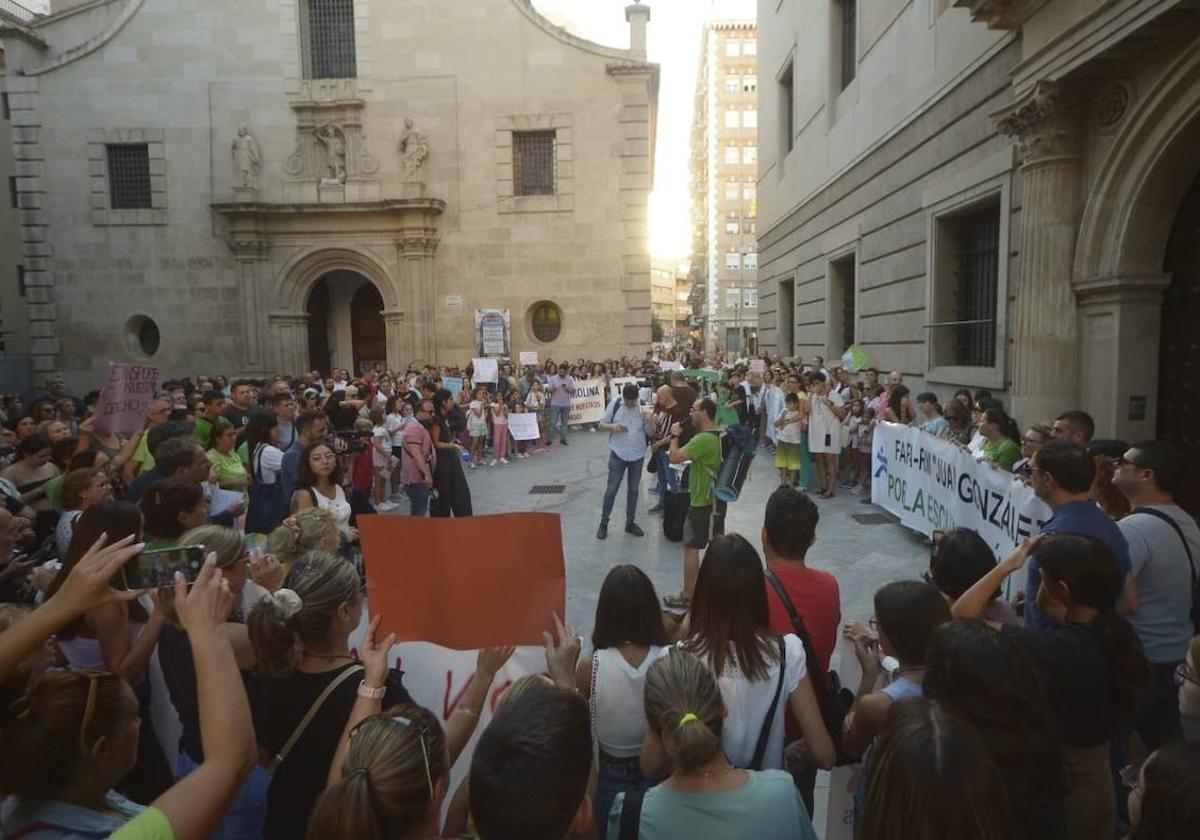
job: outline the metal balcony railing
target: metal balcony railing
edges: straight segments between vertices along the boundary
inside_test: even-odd
[[[0,0],[0,18],[7,18],[20,23],[28,23],[40,15],[13,0]]]

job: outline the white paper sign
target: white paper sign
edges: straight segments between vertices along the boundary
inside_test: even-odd
[[[508,417],[509,432],[513,439],[519,441],[529,441],[538,440],[540,436],[536,413],[512,413]]]
[[[949,442],[910,426],[883,422],[878,425],[874,435],[872,459],[872,502],[900,517],[902,524],[928,536],[934,531],[963,527],[975,530],[1000,558],[1005,556],[1024,539],[1037,533],[1052,514],[1031,488],[1010,473],[975,460],[969,453]]]
[[[498,379],[498,364],[496,359],[482,358],[475,358],[473,361],[473,367],[474,373],[472,381],[476,384],[491,383],[497,383]]]
[[[571,408],[568,423],[570,425],[599,422],[607,405],[606,392],[603,380],[597,379],[589,379],[575,382],[575,390],[571,400]]]
[[[683,367],[681,363],[677,361],[661,361],[660,366],[663,371],[682,371]]]
[[[521,351],[519,354],[519,361],[522,366],[535,366],[538,364],[539,360],[537,351]]]
[[[761,359],[752,359],[749,364],[749,368],[748,369],[750,373],[761,373],[765,372],[765,361]]]
[[[623,396],[622,392],[625,385],[630,384],[638,385],[639,381],[636,377],[619,377],[610,380],[610,390],[609,401],[619,398]]]

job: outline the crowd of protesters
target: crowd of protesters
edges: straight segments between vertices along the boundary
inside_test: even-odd
[[[1014,440],[1014,423],[988,394],[956,395],[942,412],[932,392],[911,399],[902,379],[799,362],[667,358],[500,367],[496,382],[474,388],[470,366],[254,381],[199,377],[165,383],[141,431],[127,437],[98,432],[90,413],[98,395],[75,399],[58,379],[28,410],[12,397],[3,404],[8,448],[0,513],[0,838],[436,838],[812,838],[816,772],[855,763],[854,834],[864,840],[1200,837],[1200,604],[1196,603],[1200,529],[1173,498],[1188,467],[1169,443],[1095,444],[1092,418],[1072,410]],[[661,508],[683,465],[692,500],[682,594],[662,599],[685,615],[666,613],[635,552],[606,574],[588,644],[556,617],[546,633],[545,672],[508,684],[470,754],[467,778],[455,787],[450,771],[472,740],[512,648],[482,650],[465,693],[444,719],[414,703],[376,616],[357,652],[349,644],[366,608],[356,519],[407,500],[410,515],[471,516],[470,468],[517,466],[589,428],[607,432],[615,456],[631,434],[653,453]],[[878,421],[917,424],[1025,477],[1054,514],[1039,534],[998,561],[981,537],[966,528],[935,535],[925,580],[879,580],[872,615],[843,617],[837,579],[808,555],[817,539],[821,500],[870,483],[861,458]],[[713,528],[711,458],[709,430],[747,426],[773,453],[781,476],[752,539]],[[201,545],[206,559],[195,581],[148,591],[128,587],[126,565],[144,550]],[[569,428],[570,396],[579,381],[633,377],[598,423]],[[151,724],[149,664],[155,653],[182,731],[177,744],[161,744]],[[830,666],[843,636],[864,674],[857,686],[843,690]],[[509,412],[538,414],[539,441],[512,441],[506,429]],[[1003,599],[1004,582],[1019,573],[1016,598]]]

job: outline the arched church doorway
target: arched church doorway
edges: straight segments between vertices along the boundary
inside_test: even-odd
[[[1162,331],[1160,343],[1157,438],[1172,442],[1184,452],[1188,466],[1178,503],[1193,514],[1200,513],[1200,335],[1196,332],[1200,319],[1200,175],[1196,175],[1180,207],[1169,237],[1164,268],[1173,278],[1163,295]]]
[[[383,318],[384,300],[378,288],[367,278],[356,271],[340,269],[323,274],[313,285],[307,299],[309,367],[327,374],[335,366],[358,374],[378,363],[386,364],[386,332]]]

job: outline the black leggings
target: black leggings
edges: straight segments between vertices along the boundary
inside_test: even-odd
[[[434,473],[434,487],[439,497],[430,500],[430,517],[445,518],[452,514],[456,517],[473,516],[470,489],[462,465],[461,459],[456,450],[439,450]]]

